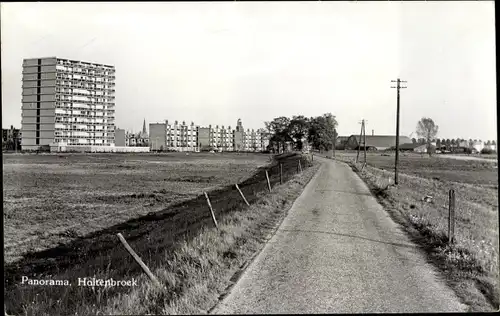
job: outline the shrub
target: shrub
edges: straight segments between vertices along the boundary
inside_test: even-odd
[[[490,148],[484,148],[481,150],[481,154],[496,154],[496,151]]]

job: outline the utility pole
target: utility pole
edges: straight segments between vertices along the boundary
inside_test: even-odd
[[[396,88],[397,90],[397,105],[396,126],[396,143],[395,164],[395,185],[399,184],[398,183],[398,173],[399,151],[399,127],[400,105],[400,89],[403,88],[408,88],[404,86],[401,86],[401,83],[405,83],[408,81],[403,81],[398,78],[397,80],[391,80],[391,82],[396,82],[397,86],[395,87],[391,86],[391,88]]]
[[[367,155],[366,136],[365,121],[364,119],[362,123],[363,127],[363,136],[364,152],[364,163],[366,166],[367,158],[366,153]]]
[[[336,129],[334,129],[333,134],[332,155],[332,159],[336,158],[335,157],[335,150],[337,135]]]
[[[360,137],[359,139],[357,152],[356,163],[358,163],[360,150],[361,140],[363,129],[363,124],[362,124],[360,132]]]
[[[357,163],[359,159],[359,156],[361,144],[363,144],[364,150],[364,163],[366,163],[366,139],[365,122],[366,122],[364,119],[360,122],[359,122],[361,125],[360,137],[359,139],[357,155],[356,162]]]

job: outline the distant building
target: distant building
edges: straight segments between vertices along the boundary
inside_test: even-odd
[[[262,151],[266,149],[269,143],[269,134],[263,129],[249,131],[249,129],[245,132],[240,119],[238,119],[236,129],[232,131],[231,126],[210,125],[207,127],[196,126],[192,121],[188,126],[183,121],[181,125],[176,120],[174,124],[169,124],[167,120],[163,123],[150,123],[150,146],[152,150],[192,151],[207,151],[211,150],[218,151]]]
[[[258,131],[260,135],[261,147],[263,151],[265,151],[269,150],[270,139],[271,137],[271,133],[266,130],[262,128],[258,130]]]
[[[371,136],[366,135],[366,146],[367,150],[383,150],[388,149],[396,145],[396,136],[386,135],[377,135]],[[350,135],[345,145],[345,149],[358,149],[359,146],[361,149],[365,149],[361,141],[360,143],[360,135]],[[406,136],[399,136],[399,143],[400,145],[408,143],[412,143],[411,139]]]
[[[2,149],[7,150],[21,150],[21,142],[22,142],[20,129],[16,129],[11,125],[9,129],[2,129]]]
[[[484,144],[484,148],[491,150],[496,151],[496,142],[494,141],[487,141],[485,145]]]
[[[150,138],[147,132],[145,120],[143,122],[143,126],[142,131],[138,132],[139,133],[127,132],[125,134],[125,146],[132,147],[149,147]]]
[[[244,150],[246,151],[250,151],[259,152],[264,150],[264,148],[262,142],[262,136],[261,131],[256,131],[247,129],[247,130],[244,134]]]
[[[213,141],[212,140],[212,129],[210,124],[209,127],[199,127],[198,130],[197,144],[200,151],[204,151],[211,150]]]
[[[149,126],[150,142],[150,146],[151,150],[156,151],[161,151],[165,150],[166,146],[166,134],[167,132],[166,127],[166,123],[150,123]]]
[[[157,151],[198,151],[197,137],[198,131],[198,126],[195,126],[193,122],[189,125],[187,125],[184,120],[181,125],[177,120],[172,124],[170,124],[167,119],[164,123],[150,123],[150,137],[149,135],[151,149]]]
[[[411,143],[404,143],[406,144],[401,144],[399,147],[400,151],[407,152],[409,151],[419,153],[427,153],[427,144]],[[436,149],[436,147],[435,145],[431,143],[431,149]]]
[[[197,145],[197,128],[192,121],[190,125],[187,125],[184,120],[181,125],[176,121],[172,124],[168,124],[168,121],[166,121],[166,150],[187,151],[196,151]]]
[[[123,129],[116,128],[115,133],[115,146],[126,146],[125,134],[125,130]]]
[[[145,118],[143,122],[143,127],[142,131],[137,134],[136,137],[136,146],[141,147],[149,147],[149,136],[146,129],[146,125]]]
[[[232,132],[230,129],[230,125],[228,128],[224,128],[224,126],[219,127],[217,124],[216,127],[210,130],[211,134],[210,147],[217,151],[233,151],[232,140]],[[208,127],[211,128],[211,126]]]
[[[229,125],[226,129],[223,125],[219,132],[220,141],[217,147],[218,148],[223,151],[233,151],[233,137],[231,128]]]
[[[484,145],[482,141],[480,140],[476,140],[471,143],[471,147],[475,149],[478,153],[479,152],[484,148]]]
[[[135,147],[136,145],[136,134],[135,134],[131,132],[127,131],[125,137],[126,146],[129,147]]]
[[[338,136],[336,140],[335,148],[341,150],[342,150],[346,149],[347,143],[349,139],[350,136]]]
[[[236,128],[233,132],[233,150],[236,151],[243,151],[245,147],[244,129],[242,125],[241,119],[238,119]]]

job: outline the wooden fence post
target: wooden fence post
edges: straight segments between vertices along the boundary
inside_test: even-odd
[[[250,205],[243,194],[238,185],[239,184],[235,184],[236,187],[242,197],[244,201],[247,205],[248,206]]]
[[[141,259],[130,246],[125,239],[121,233],[118,233],[117,235],[121,242],[129,253],[130,253],[135,260],[141,267],[153,283],[156,286],[161,287],[161,286],[158,280],[151,272]]]
[[[455,242],[454,241],[455,221],[455,193],[453,189],[449,190],[449,213],[448,234],[448,238],[449,236],[448,242],[450,245]]]
[[[299,158],[298,166],[299,164],[299,172],[302,172],[301,160]]]
[[[206,198],[211,214],[213,221],[216,227],[217,229],[218,227],[218,225],[214,214],[210,200],[206,192],[204,192],[204,194]]]
[[[266,175],[267,182],[268,184],[269,192],[271,192],[271,186],[269,178],[268,172],[267,170],[265,171]]]
[[[280,163],[280,184],[283,184],[283,172],[282,163]]]

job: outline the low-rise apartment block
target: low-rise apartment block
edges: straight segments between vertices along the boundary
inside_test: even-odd
[[[167,120],[163,123],[150,123],[150,146],[152,150],[187,151],[205,151],[209,150],[220,151],[264,151],[269,143],[267,134],[262,128],[257,131],[244,130],[240,118],[237,122],[236,129],[232,130],[230,126],[226,127],[222,125],[218,125],[205,127],[196,126],[192,121],[190,125],[184,123],[180,124],[176,120],[174,124],[170,124]]]
[[[192,122],[188,125],[183,121],[180,125],[178,121],[171,123],[169,123],[167,119],[164,123],[150,123],[150,145],[151,149],[156,151],[160,150],[161,151],[165,150],[170,151],[197,151],[199,146],[197,141],[198,127]]]

